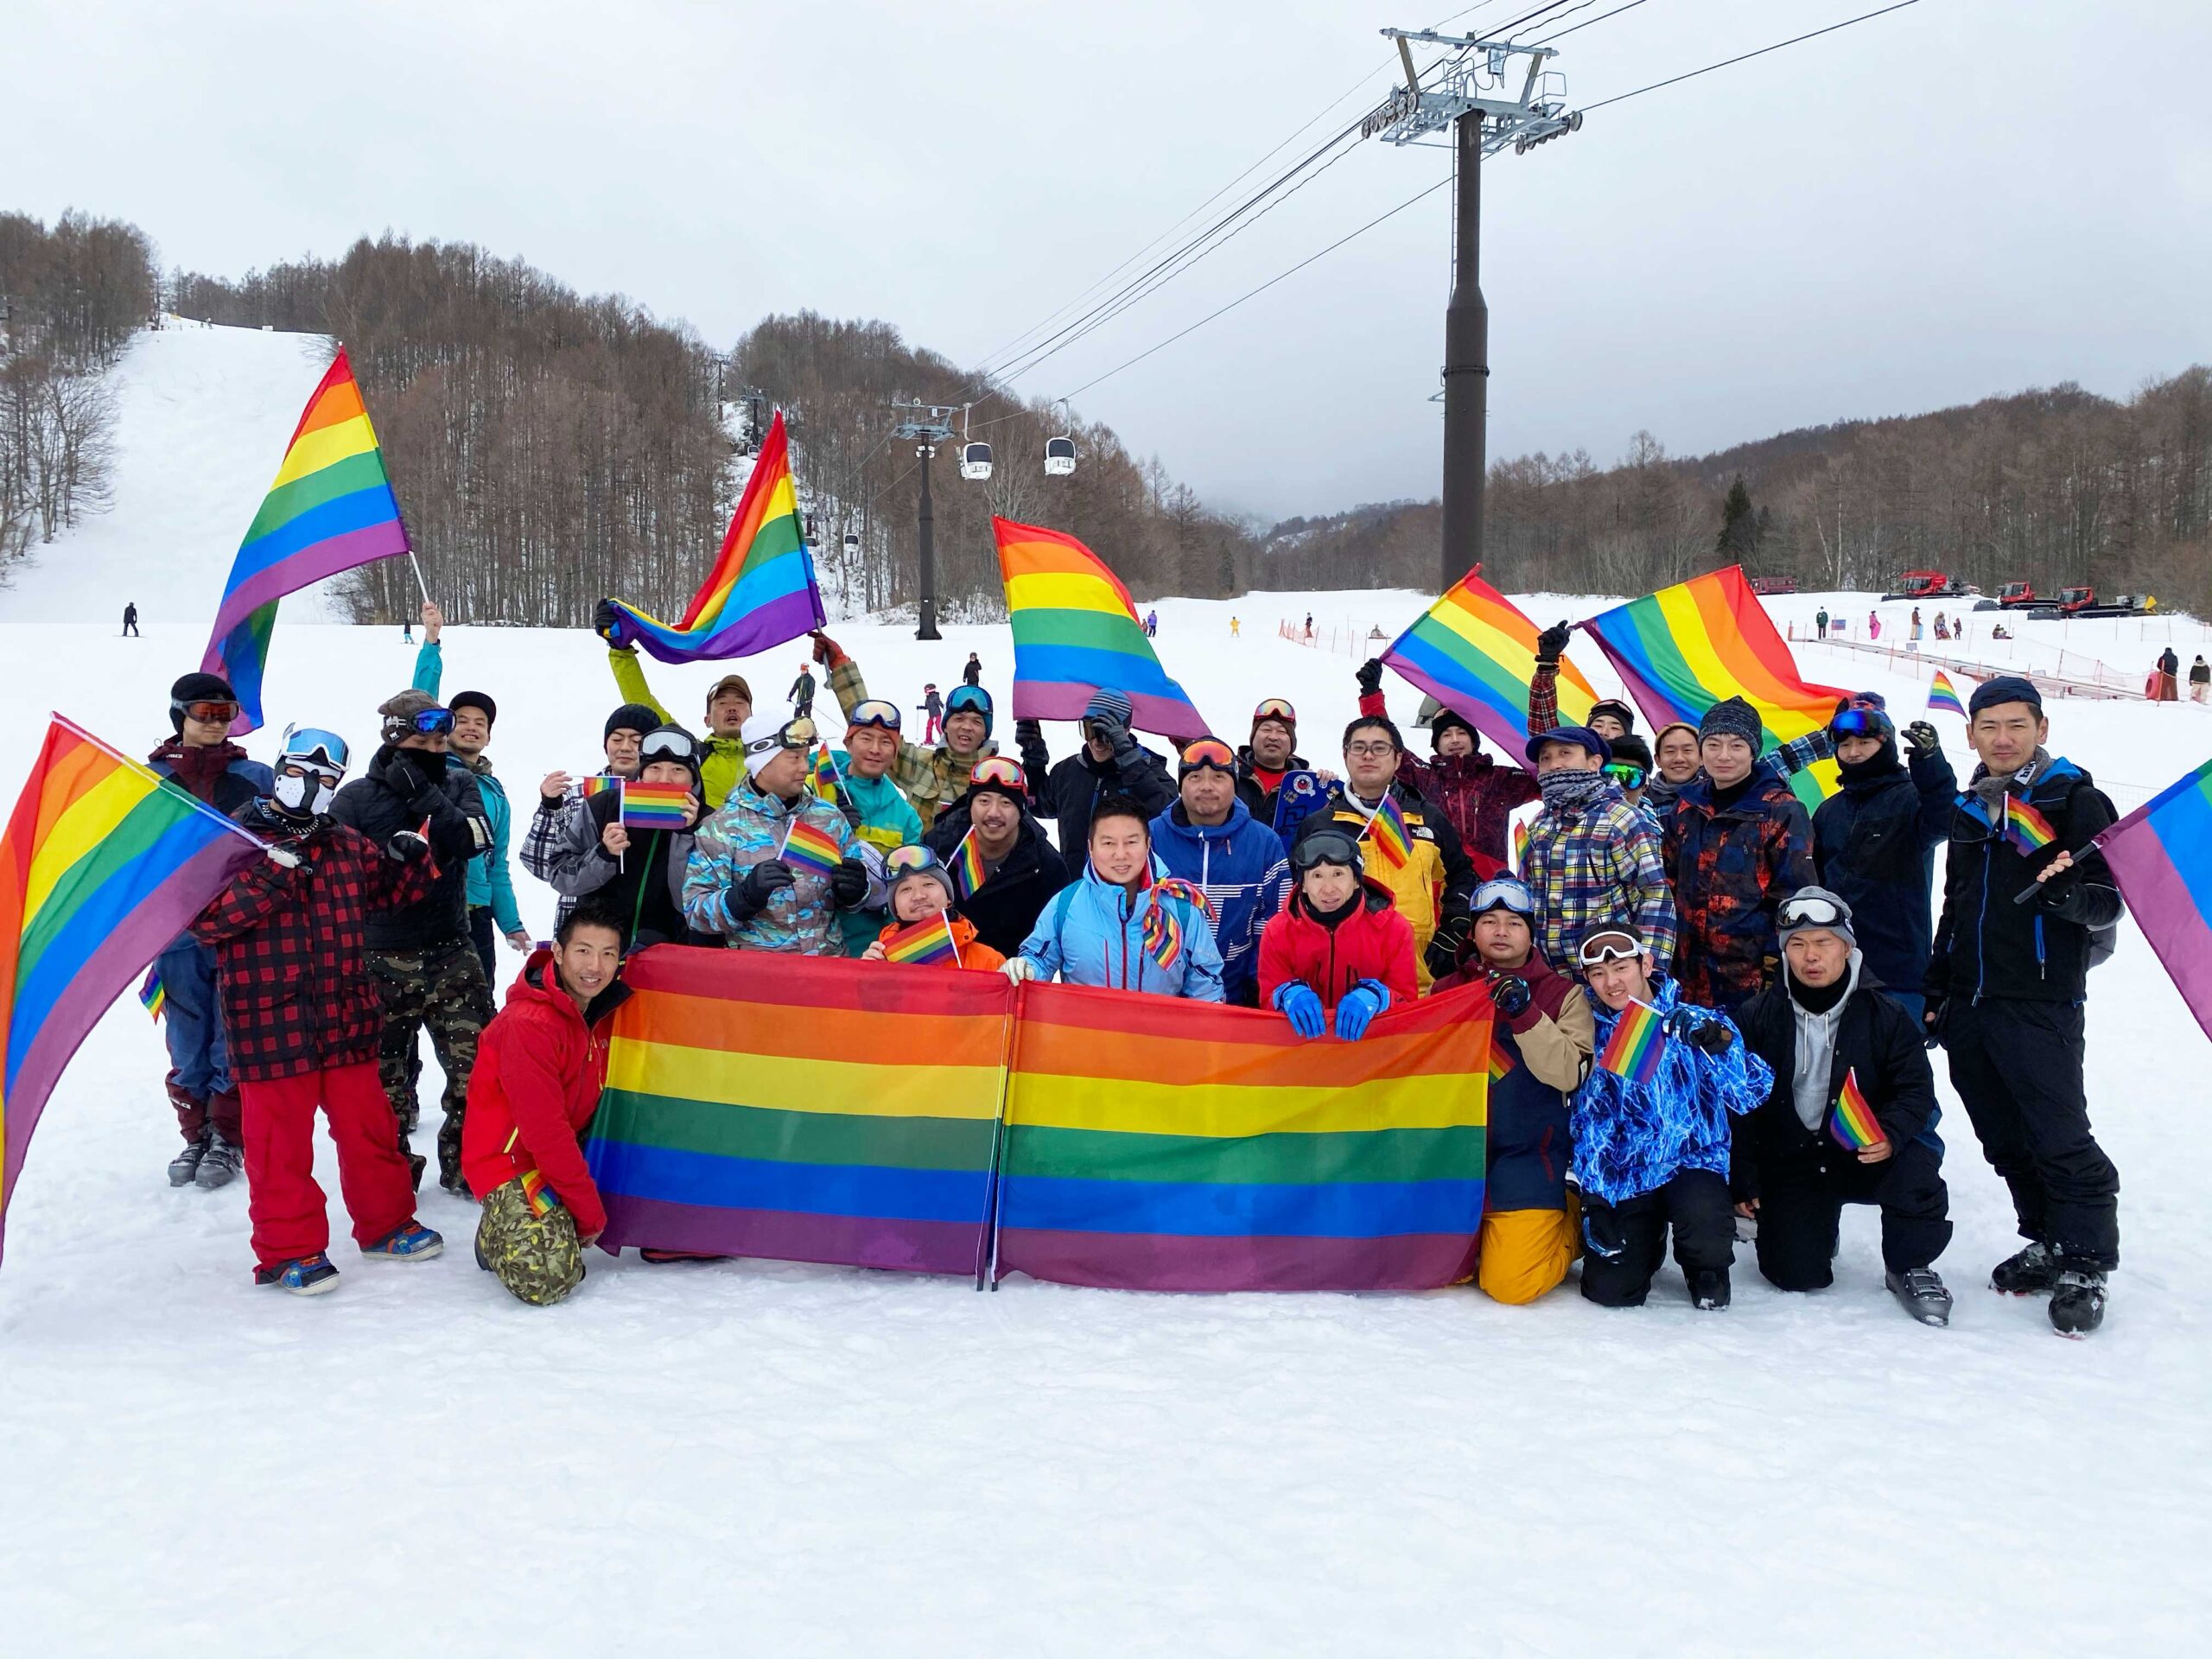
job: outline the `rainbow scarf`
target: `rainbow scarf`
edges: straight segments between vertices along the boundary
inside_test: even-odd
[[[1597,1062],[1599,1067],[1631,1084],[1649,1086],[1656,1080],[1668,1040],[1662,1014],[1646,1003],[1632,1002],[1621,1014]]]
[[[1856,1080],[1855,1068],[1848,1069],[1840,1094],[1834,1103],[1828,1122],[1829,1135],[1843,1147],[1856,1153],[1886,1138],[1875,1115]]]
[[[1116,689],[1129,698],[1135,728],[1180,739],[1211,730],[1179,684],[1166,675],[1137,620],[1128,591],[1098,556],[1071,535],[994,517],[993,524],[1016,655],[1012,710],[1016,719],[1079,720],[1096,690]]]
[[[796,493],[783,414],[777,410],[713,566],[678,622],[667,624],[623,601],[612,601],[619,619],[612,639],[618,646],[641,646],[658,659],[671,664],[747,656],[791,640],[821,626],[824,617]]]
[[[54,716],[0,842],[0,1224],[15,1189],[32,1133],[65,1065],[109,1007],[248,862],[261,857],[262,842],[176,785],[119,754],[74,723]]]
[[[376,438],[345,351],[340,348],[303,410],[274,480],[238,550],[221,599],[201,670],[225,677],[238,699],[241,712],[231,728],[236,736],[261,725],[264,672],[278,602],[283,595],[375,560],[410,551],[410,542]]]
[[[795,869],[808,868],[825,876],[836,870],[843,856],[836,837],[829,831],[803,818],[791,819],[778,856],[783,862]]]
[[[2001,837],[2024,855],[2032,855],[2056,840],[2056,832],[2041,813],[2024,798],[2007,793]]]
[[[950,913],[940,912],[938,916],[906,926],[883,942],[886,960],[911,965],[931,966],[949,961],[955,968],[961,965],[957,943],[952,934]]]
[[[1498,746],[1515,764],[1522,764],[1528,735],[1528,713],[1538,628],[1501,594],[1480,580],[1478,568],[1461,579],[1381,654],[1382,663],[1468,721]],[[1562,659],[1556,683],[1560,714],[1566,725],[1586,725],[1597,694],[1578,667]]]
[[[1632,698],[1655,728],[1678,721],[1695,727],[1707,711],[1731,696],[1742,696],[1759,714],[1768,749],[1825,728],[1847,691],[1801,680],[1788,647],[1738,568],[1732,565],[1605,612],[1583,624],[1620,674]],[[1834,764],[1826,761],[1794,776],[1790,785],[1810,810],[1837,785]]]
[[[1953,683],[1945,673],[1937,669],[1933,674],[1927,705],[1929,712],[1947,712],[1965,717],[1967,711]]]
[[[1148,901],[1140,931],[1142,947],[1163,971],[1173,967],[1183,950],[1182,925],[1164,901],[1180,899],[1211,922],[1216,918],[1215,906],[1202,888],[1185,879],[1170,877],[1150,880]]]
[[[1363,835],[1394,869],[1402,868],[1411,857],[1412,838],[1406,819],[1392,792],[1387,789],[1382,802],[1370,816]]]

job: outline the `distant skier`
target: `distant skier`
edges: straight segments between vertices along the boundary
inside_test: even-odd
[[[1310,645],[1314,638],[1314,620],[1313,613],[1309,613],[1306,615],[1304,626],[1304,637],[1306,643]]]
[[[2191,702],[2202,703],[2207,702],[2208,690],[2212,688],[2212,666],[2200,652],[2194,659],[2188,675]]]
[[[403,616],[403,642],[410,645],[414,644],[411,619]]]
[[[803,663],[798,677],[787,695],[793,709],[793,717],[798,720],[810,717],[817,685],[809,664]]]
[[[963,670],[963,683],[971,686],[979,686],[982,675],[982,667],[978,654],[971,650]]]
[[[1230,628],[1232,639],[1239,638],[1241,634],[1241,623],[1239,618],[1233,614],[1230,621]]]
[[[1830,620],[1829,613],[1823,607],[1816,613],[1815,621],[1818,639],[1826,639]]]
[[[126,602],[123,614],[123,626],[122,632],[124,637],[140,637],[138,626],[138,613],[134,602]]]
[[[939,740],[944,714],[944,702],[934,683],[925,683],[924,701],[918,707],[927,715],[923,741],[925,747],[936,744]]]
[[[1878,613],[1870,612],[1868,622],[1868,631],[1870,640],[1878,640],[1881,631],[1881,622]]]
[[[1147,637],[1156,637],[1159,623],[1158,614],[1156,609],[1148,609],[1146,618],[1144,630]]]

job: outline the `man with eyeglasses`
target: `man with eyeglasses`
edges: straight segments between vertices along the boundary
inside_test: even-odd
[[[1612,759],[1609,741],[1588,728],[1560,727],[1530,737],[1525,752],[1536,773],[1543,806],[1530,825],[1521,874],[1535,898],[1536,944],[1544,959],[1558,971],[1572,971],[1581,941],[1589,930],[1630,918],[1656,961],[1662,965],[1672,960],[1677,938],[1675,905],[1662,861],[1660,838],[1643,817],[1627,804],[1618,784],[1603,772]]]
[[[808,787],[809,759],[818,737],[813,721],[770,715],[756,716],[744,733],[747,776],[735,786],[721,810],[700,824],[696,834],[683,887],[684,918],[696,932],[718,937],[728,948],[836,957],[846,954],[837,912],[885,904],[880,880],[873,880],[845,814]],[[791,834],[800,826],[840,856],[826,872],[813,859],[789,850]]]
[[[932,749],[900,739],[887,773],[912,804],[926,830],[939,813],[965,791],[967,777],[977,763],[998,753],[991,737],[995,708],[988,692],[976,683],[957,686],[945,702],[942,743]],[[849,722],[856,707],[872,699],[858,664],[825,633],[817,631],[812,637],[814,660],[826,667],[828,683]]]
[[[1535,777],[1519,766],[1500,766],[1482,750],[1475,728],[1462,714],[1440,705],[1429,717],[1428,728],[1433,756],[1426,760],[1408,752],[1402,758],[1398,779],[1439,807],[1453,827],[1476,869],[1485,878],[1503,872],[1506,867],[1509,818],[1513,810],[1539,798]],[[1381,683],[1383,664],[1372,658],[1357,671],[1360,714],[1382,715],[1387,712]]]
[[[163,1033],[171,1064],[164,1084],[186,1145],[168,1165],[169,1184],[213,1190],[231,1181],[244,1168],[241,1109],[218,998],[214,951],[187,932],[166,947],[156,964],[164,992]],[[226,817],[233,817],[275,786],[270,768],[251,760],[228,735],[239,708],[229,683],[216,675],[202,672],[184,675],[172,685],[169,712],[173,734],[147,758],[149,767]]]
[[[1209,736],[1185,746],[1179,760],[1179,798],[1150,824],[1154,851],[1168,872],[1200,887],[1215,907],[1214,934],[1222,961],[1224,1001],[1243,1007],[1257,1007],[1259,945],[1263,928],[1282,906],[1291,880],[1283,842],[1272,829],[1255,820],[1237,793],[1236,759],[1225,743]]]
[[[2115,821],[2114,809],[2085,769],[2045,748],[2049,728],[2038,690],[2026,679],[2001,676],[1980,683],[1968,699],[1968,740],[1980,760],[1951,819],[1943,906],[1928,971],[1924,1027],[1948,1052],[1950,1074],[1990,1163],[2011,1190],[2024,1248],[1992,1271],[1993,1287],[2016,1294],[2050,1292],[2049,1319],[2061,1334],[2082,1337],[2099,1327],[2105,1310],[2107,1274],[2118,1265],[2117,1171],[2096,1140],[2088,1119],[2083,1077],[2088,969],[2109,955],[2123,906],[2107,863],[2088,843]]]
[[[1175,795],[1162,757],[1136,742],[1132,730],[1133,706],[1124,693],[1103,688],[1091,696],[1079,724],[1084,744],[1077,753],[1054,765],[1049,758],[1039,721],[1020,720],[1015,728],[1023,763],[1034,791],[1033,809],[1039,819],[1055,821],[1061,852],[1072,863],[1088,849],[1090,820],[1098,803],[1109,795],[1124,795],[1154,815],[1166,810]]]
[[[1957,791],[1956,777],[1933,725],[1923,719],[1905,728],[1910,759],[1900,759],[1896,729],[1885,709],[1851,701],[1837,709],[1829,723],[1840,782],[1840,791],[1823,802],[1811,818],[1815,878],[1849,906],[1858,948],[1888,995],[1906,1007],[1916,1024],[1923,1012],[1923,990],[1932,949],[1932,886],[1934,851],[1948,836]]]
[[[539,874],[560,895],[556,909],[557,926],[587,898],[619,924],[622,950],[629,954],[658,943],[713,944],[715,941],[693,933],[683,913],[683,890],[697,825],[704,816],[699,775],[701,745],[683,728],[671,726],[648,732],[640,745],[639,783],[682,785],[686,791],[686,823],[681,830],[654,829],[634,834],[622,823],[623,791],[607,790],[580,802],[564,820],[564,838],[548,850]]]
[[[1813,886],[1791,895],[1777,912],[1783,956],[1781,978],[1745,1003],[1736,1016],[1745,1041],[1770,1066],[1774,1078],[1766,1100],[1735,1132],[1731,1185],[1738,1215],[1758,1219],[1757,1256],[1762,1275],[1785,1292],[1820,1289],[1833,1284],[1841,1207],[1847,1203],[1879,1205],[1886,1286],[1909,1313],[1925,1325],[1947,1325],[1953,1300],[1932,1266],[1951,1236],[1933,1081],[1916,1017],[1886,991],[1859,949],[1853,908],[1834,892]],[[1838,1117],[1847,1091],[1853,1092],[1877,1121],[1879,1139],[1860,1147]]]
[[[470,861],[492,842],[474,774],[447,764],[453,715],[427,695],[411,688],[380,704],[382,744],[364,774],[336,791],[332,817],[382,846],[403,830],[424,834],[437,869],[429,896],[412,905],[370,916],[365,925],[365,959],[385,1010],[378,1066],[417,1187],[426,1160],[411,1151],[410,1138],[420,1120],[416,1089],[417,1033],[426,1029],[446,1079],[437,1141],[440,1185],[449,1192],[467,1196],[459,1160],[467,1087],[480,1032],[493,1013],[490,987],[469,933],[466,893]]]
[[[1029,794],[1026,772],[1017,761],[994,756],[977,764],[970,772],[967,792],[939,815],[925,840],[954,874],[957,912],[974,924],[980,941],[1004,957],[1018,953],[1047,902],[1074,879],[1066,861],[1028,810]],[[964,855],[972,851],[981,880],[970,886]]]
[[[1418,989],[1425,995],[1438,968],[1449,971],[1449,957],[1432,963],[1427,953],[1440,924],[1464,914],[1468,896],[1476,884],[1476,871],[1450,822],[1417,791],[1396,779],[1404,751],[1398,730],[1386,716],[1362,715],[1346,727],[1342,746],[1346,778],[1331,785],[1321,804],[1301,820],[1292,842],[1294,862],[1297,843],[1328,825],[1347,830],[1356,842],[1367,836],[1386,798],[1394,801],[1405,823],[1409,849],[1404,861],[1395,864],[1387,854],[1369,851],[1365,873],[1385,885],[1414,933]]]

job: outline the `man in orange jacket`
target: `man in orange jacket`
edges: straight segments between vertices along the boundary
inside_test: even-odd
[[[582,1251],[607,1225],[606,1212],[581,1147],[580,1136],[595,1110],[606,1076],[611,1015],[630,993],[619,979],[622,933],[620,918],[587,899],[562,922],[554,949],[533,951],[499,1014],[483,1030],[463,1128],[462,1172],[483,1207],[475,1242],[477,1258],[517,1299],[542,1306],[564,1299],[585,1276]]]

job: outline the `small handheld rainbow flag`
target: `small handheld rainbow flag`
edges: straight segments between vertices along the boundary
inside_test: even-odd
[[[137,998],[151,1017],[157,1021],[162,1018],[165,1005],[165,989],[160,976],[158,964],[149,968],[137,992]]]
[[[1831,1136],[1846,1148],[1858,1152],[1886,1138],[1873,1111],[1857,1083],[1854,1067],[1848,1071],[1840,1093],[1830,1115],[1828,1128]]]
[[[580,798],[587,801],[610,791],[619,792],[622,790],[624,780],[613,775],[602,773],[586,777],[581,779],[577,786]]]
[[[778,856],[788,866],[808,868],[825,876],[836,869],[843,858],[836,840],[829,831],[803,818],[792,819]]]
[[[985,860],[971,828],[955,851],[950,868],[957,897],[963,899],[972,896],[984,884],[988,874]]]
[[[1513,850],[1512,868],[1516,874],[1525,876],[1530,838],[1530,820],[1524,818],[1514,821],[1511,826],[1512,847]]]
[[[1656,1078],[1668,1042],[1662,1015],[1655,1008],[1641,1002],[1632,1002],[1622,1014],[1597,1061],[1598,1067],[1633,1084],[1649,1085]]]
[[[1933,673],[1927,706],[1929,712],[1948,712],[1965,717],[1967,711],[1952,682],[1940,669]]]
[[[2007,794],[2005,819],[2001,832],[2003,838],[2024,855],[2031,855],[2052,843],[2056,838],[2056,832],[2039,811],[2023,798]]]
[[[960,965],[957,944],[952,934],[949,916],[944,912],[906,926],[883,943],[886,960],[912,965],[934,965],[949,960],[956,966]]]
[[[809,785],[820,798],[835,804],[837,798],[837,786],[842,779],[827,741],[823,740],[810,766]]]
[[[687,804],[691,792],[686,784],[639,781],[627,784],[620,792],[620,821],[626,828],[649,830],[683,830],[690,828],[690,817]]]
[[[1386,791],[1383,801],[1370,817],[1363,835],[1394,868],[1402,868],[1411,856],[1411,836],[1403,813],[1393,795]]]

